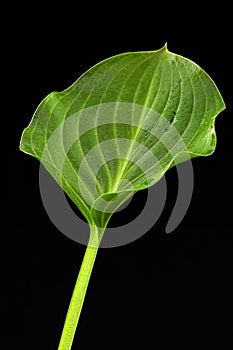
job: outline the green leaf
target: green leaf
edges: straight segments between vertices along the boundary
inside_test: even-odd
[[[198,66],[190,60],[169,52],[166,46],[158,51],[127,53],[115,56],[99,63],[84,74],[70,87],[62,92],[53,92],[44,99],[37,109],[28,127],[24,130],[20,145],[21,150],[39,159],[77,206],[86,218],[90,226],[90,238],[70,303],[58,349],[63,350],[70,350],[97,252],[105,227],[114,211],[136,192],[152,185],[158,181],[169,168],[192,157],[209,155],[214,151],[216,144],[214,125],[215,118],[225,107],[223,100],[217,88],[209,76]]]
[[[90,225],[105,228],[113,212],[137,191],[150,186],[157,182],[169,168],[191,157],[210,155],[214,150],[217,142],[214,126],[215,117],[225,108],[223,100],[213,81],[198,65],[183,57],[169,52],[166,46],[156,51],[128,53],[118,55],[102,61],[83,74],[72,86],[61,92],[53,92],[44,99],[37,109],[29,126],[24,130],[20,146],[21,150],[39,159],[81,211]]]

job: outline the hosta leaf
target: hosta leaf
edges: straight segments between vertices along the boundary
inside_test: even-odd
[[[22,135],[20,149],[39,159],[77,206],[86,218],[90,225],[105,227],[112,213],[125,201],[137,191],[152,185],[158,181],[169,168],[191,157],[210,155],[214,151],[216,144],[214,125],[215,118],[225,107],[223,100],[213,81],[198,65],[183,57],[169,52],[166,47],[156,51],[127,53],[112,57],[96,65],[86,72],[69,88],[61,92],[53,92],[44,99],[36,110],[31,122]]]

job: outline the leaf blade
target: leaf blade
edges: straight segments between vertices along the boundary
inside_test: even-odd
[[[214,82],[198,65],[183,57],[169,52],[165,46],[159,50],[121,54],[100,62],[85,73],[70,87],[60,93],[54,92],[47,96],[38,107],[29,125],[24,131],[19,148],[40,160],[78,207],[89,222],[93,222],[92,213],[105,208],[112,206],[108,203],[103,203],[93,211],[93,204],[102,202],[106,194],[116,193],[123,198],[128,196],[129,188],[122,186],[124,180],[132,183],[131,193],[149,186],[156,182],[174,163],[175,159],[180,162],[190,157],[212,154],[216,146],[216,136],[214,128],[215,118],[226,106]],[[98,214],[103,225],[103,217],[107,216],[106,225],[110,215]],[[106,137],[115,140],[107,145]],[[84,134],[80,134],[81,128],[86,129]],[[98,169],[96,162],[103,167]],[[71,145],[69,139],[75,140]],[[92,117],[88,114],[91,109]],[[140,173],[140,166],[144,172]],[[67,124],[71,125],[69,130]]]

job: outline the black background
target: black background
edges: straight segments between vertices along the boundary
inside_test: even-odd
[[[227,108],[216,120],[216,129],[218,140],[217,149],[212,156],[193,160],[195,184],[192,202],[183,221],[172,234],[165,235],[165,227],[173,206],[177,189],[176,170],[167,172],[168,195],[165,208],[159,220],[147,234],[133,243],[119,248],[99,250],[87,293],[73,348],[88,349],[94,344],[102,349],[139,347],[159,350],[174,347],[190,349],[227,349],[232,335],[231,321],[232,315],[232,263],[231,184],[232,172],[229,167],[231,158],[232,95],[230,90],[231,54],[229,9],[222,5],[205,9],[196,5],[165,4],[163,10],[144,2],[127,12],[125,5],[118,3],[96,8],[91,4],[71,6],[68,2],[51,10],[35,3],[32,8],[14,8],[14,18],[10,16],[9,26],[12,30],[5,28],[7,48],[4,55],[8,59],[2,71],[7,77],[9,85],[5,90],[9,99],[6,118],[9,122],[12,138],[8,147],[9,157],[7,178],[9,198],[6,272],[9,288],[9,304],[3,303],[8,314],[7,348],[32,349],[52,350],[57,348],[72,290],[84,255],[85,247],[70,240],[57,230],[50,221],[41,202],[38,183],[39,162],[18,150],[21,133],[28,124],[36,107],[48,93],[65,89],[90,67],[103,59],[122,52],[159,49],[167,42],[169,50],[191,59],[202,67],[214,80],[224,98]],[[146,196],[142,193],[133,203],[136,208]],[[125,209],[122,218],[130,216],[129,210]]]

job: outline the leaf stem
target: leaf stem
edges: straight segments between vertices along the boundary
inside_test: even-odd
[[[72,345],[76,329],[78,323],[84,300],[87,288],[93,267],[97,253],[99,244],[98,243],[98,228],[94,226],[91,226],[90,233],[90,238],[85,253],[75,286],[73,292],[68,310],[65,321],[59,345],[58,350],[70,350]]]

